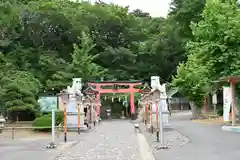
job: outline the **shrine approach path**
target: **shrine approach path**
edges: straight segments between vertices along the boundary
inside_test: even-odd
[[[138,140],[136,134],[137,134],[134,128],[134,126],[130,121],[124,120],[114,120],[110,121],[103,121],[94,128],[88,133],[83,133],[80,137],[79,142],[73,147],[64,152],[57,157],[56,160],[77,160],[81,159],[88,160],[138,160]]]

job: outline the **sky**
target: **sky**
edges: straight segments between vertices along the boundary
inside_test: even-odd
[[[166,17],[168,13],[169,7],[169,3],[173,0],[102,0],[103,2],[107,2],[107,3],[111,2],[115,4],[117,4],[123,6],[127,6],[129,5],[131,11],[135,9],[140,9],[144,11],[144,12],[148,12],[153,17],[157,17],[161,16],[162,17]],[[95,0],[91,0],[93,1]]]

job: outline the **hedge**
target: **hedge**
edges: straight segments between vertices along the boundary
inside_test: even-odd
[[[49,127],[49,128],[33,129],[34,131],[47,132],[51,131],[51,128],[50,128],[52,124],[52,117],[49,115],[44,115],[44,116],[37,118],[34,120],[32,126],[35,127]]]
[[[47,127],[49,128],[34,129],[34,131],[45,132],[49,132],[51,131],[52,121],[52,114],[50,113],[48,114],[47,114],[41,117],[37,118],[33,121],[33,125],[31,126],[36,127]],[[62,121],[63,123],[63,119],[64,115],[62,111],[59,111],[55,112],[55,124],[56,126],[60,124]]]

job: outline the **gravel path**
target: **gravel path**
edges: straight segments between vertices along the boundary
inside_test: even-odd
[[[149,144],[150,145],[155,156],[156,157],[157,157],[162,154],[160,153],[166,151],[168,151],[167,150],[180,147],[188,143],[189,141],[189,139],[178,132],[171,128],[165,128],[164,131],[164,146],[169,148],[164,150],[160,149],[161,145],[161,143],[156,141],[156,133],[150,133],[146,126],[142,123],[141,122],[140,126],[142,133],[146,138]]]
[[[115,120],[113,121],[103,121],[102,124],[97,125],[97,127],[87,134],[82,135],[80,141],[75,146],[68,150],[64,154],[60,154],[55,160],[78,160],[82,159],[87,160],[138,160],[138,142],[135,131],[132,124],[126,120]]]

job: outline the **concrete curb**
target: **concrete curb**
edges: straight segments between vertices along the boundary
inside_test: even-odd
[[[140,124],[138,128],[135,128],[137,138],[138,142],[139,152],[138,154],[139,160],[155,160],[155,156],[154,155],[151,147],[150,147],[148,142],[145,136],[142,132],[142,129]],[[136,121],[131,121],[131,123],[138,124],[142,122]]]
[[[240,133],[240,127],[227,126],[223,126],[221,127],[222,131],[225,131],[236,132]]]
[[[139,146],[139,160],[155,160],[155,158],[150,147],[149,146],[147,141],[144,135],[140,133],[137,133],[137,137]]]

